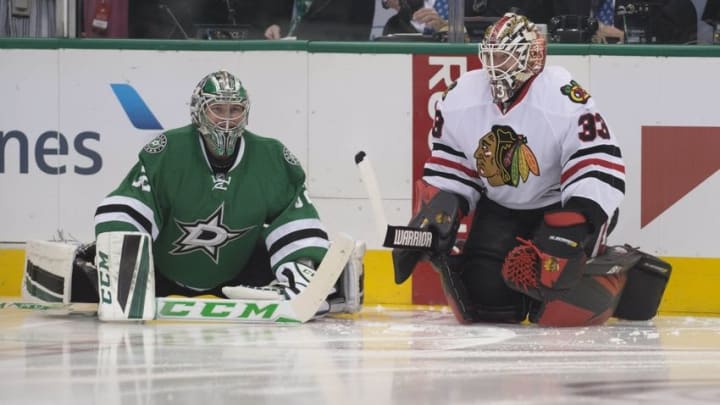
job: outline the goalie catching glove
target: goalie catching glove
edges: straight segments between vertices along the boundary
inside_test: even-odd
[[[309,284],[315,273],[315,269],[305,264],[298,262],[288,262],[280,265],[275,272],[276,280],[268,286],[262,287],[234,286],[227,286],[222,288],[222,292],[229,298],[236,299],[290,300],[301,293]]]
[[[327,292],[327,297],[318,310],[315,316],[319,316],[329,313],[355,313],[361,310],[364,299],[364,266],[363,261],[366,250],[366,245],[364,241],[355,241],[351,254],[333,288]],[[276,280],[265,286],[257,287],[242,285],[222,287],[222,291],[228,298],[235,299],[270,300],[293,300],[306,288],[312,283],[316,270],[300,261],[287,263],[280,265],[275,272]]]
[[[503,264],[502,275],[507,285],[514,290],[524,293],[537,300],[545,300],[553,298],[567,291],[577,284],[582,276],[586,261],[586,256],[582,242],[588,235],[588,225],[584,215],[576,211],[561,210],[546,213],[542,224],[531,241],[518,238],[521,244],[509,252]]]

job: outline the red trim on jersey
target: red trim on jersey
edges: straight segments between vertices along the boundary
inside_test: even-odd
[[[564,171],[561,175],[561,183],[563,183],[570,177],[576,173],[583,168],[592,165],[596,165],[615,170],[625,174],[625,166],[621,164],[610,162],[606,160],[595,158],[591,159],[586,159],[579,162],[573,166]]]
[[[458,163],[449,160],[436,157],[430,157],[425,163],[430,163],[437,164],[443,166],[460,171],[471,177],[479,177],[477,171],[468,168]]]
[[[522,101],[526,95],[532,83],[539,74],[538,73],[525,82],[523,86],[521,87],[520,91],[509,106],[508,105],[507,110],[503,110],[501,103],[497,104],[497,105],[501,112],[505,115]]]

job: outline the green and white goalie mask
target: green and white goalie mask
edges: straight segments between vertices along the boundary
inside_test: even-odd
[[[221,70],[208,75],[199,82],[193,93],[190,106],[192,122],[196,127],[205,140],[206,145],[211,153],[217,158],[221,159],[233,155],[238,140],[247,124],[250,103],[247,93],[240,80],[226,70]]]

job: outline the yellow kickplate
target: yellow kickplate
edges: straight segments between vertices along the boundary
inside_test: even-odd
[[[706,315],[720,315],[720,295],[718,291],[720,284],[720,259],[714,258],[667,258],[662,258],[672,264],[672,272],[659,311],[663,313],[668,313]]]
[[[720,295],[717,290],[720,285],[720,258],[682,258],[662,257],[674,267],[658,312],[665,314],[707,315],[711,316],[720,315]],[[394,279],[391,254],[390,250],[368,250],[364,258],[365,270],[365,305],[410,305],[412,301],[412,283],[411,278],[399,286],[394,283]],[[0,248],[0,296],[13,297],[20,296],[20,288],[24,263],[24,249],[10,249]]]
[[[0,296],[20,296],[20,289],[24,264],[24,249],[0,249]]]
[[[368,250],[365,255],[364,260],[365,270],[364,275],[365,279],[365,305],[380,304],[412,304],[412,281],[410,278],[401,285],[396,285],[394,281],[394,277],[391,254],[391,250]]]

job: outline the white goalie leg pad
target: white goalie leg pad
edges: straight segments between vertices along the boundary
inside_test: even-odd
[[[99,295],[98,316],[101,321],[150,320],[155,318],[155,293],[154,268],[152,254],[151,239],[148,234],[137,232],[106,232],[98,235],[96,243],[97,251],[95,261],[98,272],[98,289]]]
[[[21,292],[23,299],[33,302],[56,303],[70,304],[73,264],[79,244],[64,242],[33,240],[26,243],[25,268],[22,279]]]
[[[363,260],[366,252],[366,243],[358,239],[355,243],[353,251],[348,262],[344,268],[339,280],[338,286],[339,290],[337,294],[332,295],[328,302],[330,306],[329,313],[355,313],[361,311],[364,300],[364,264]]]

